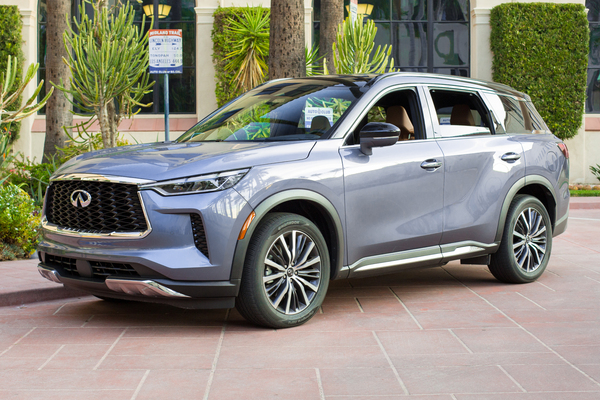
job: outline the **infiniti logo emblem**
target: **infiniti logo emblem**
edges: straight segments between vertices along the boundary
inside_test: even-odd
[[[87,207],[90,203],[92,199],[92,197],[87,191],[81,190],[76,190],[71,194],[70,198],[71,202],[74,207]]]

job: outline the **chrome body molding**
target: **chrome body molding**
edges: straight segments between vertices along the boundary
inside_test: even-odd
[[[62,284],[60,277],[56,270],[52,269],[39,265],[38,266],[38,271],[42,277],[43,277],[53,282],[57,283]]]
[[[99,233],[83,232],[73,229],[58,226],[49,222],[46,217],[45,212],[42,221],[42,228],[48,232],[66,236],[88,238],[109,238],[132,239],[142,239],[149,235],[152,231],[152,226],[148,216],[143,198],[140,191],[137,193],[148,229],[142,232],[121,232]],[[90,180],[128,184],[136,184],[130,181],[128,182],[124,181],[93,179],[71,178],[60,179],[66,175],[61,175],[51,180],[51,181],[60,180]],[[91,177],[101,176],[101,175],[67,174],[70,176],[76,176],[80,177],[85,175]]]
[[[154,281],[150,280],[142,280],[114,279],[109,277],[105,281],[106,286],[111,290],[117,292],[132,295],[141,295],[149,297],[185,298],[189,298],[190,296],[185,295],[173,290]]]
[[[71,174],[64,174],[53,177],[50,181],[76,180],[91,181],[106,182],[117,183],[130,184],[141,185],[155,183],[154,180],[143,179],[117,176],[94,174],[73,173]]]
[[[388,254],[366,257],[347,267],[350,271],[350,277],[359,277],[373,275],[382,273],[387,268],[386,274],[410,268],[422,266],[441,264],[448,261],[492,253],[497,249],[498,244],[485,244],[471,241],[437,246],[433,246],[415,250],[411,250]]]

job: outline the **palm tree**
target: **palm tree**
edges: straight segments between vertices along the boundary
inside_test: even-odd
[[[67,53],[63,41],[63,32],[69,32],[71,0],[53,0],[47,2],[47,39],[46,82],[64,82],[65,85],[69,85],[70,71],[68,67],[63,61],[63,57],[67,59]],[[72,125],[73,117],[69,111],[71,107],[70,103],[63,92],[56,90],[49,99],[46,106],[46,136],[44,148],[44,160],[48,161],[49,157],[57,153],[56,147],[64,147],[67,137],[63,127]],[[46,84],[46,92],[53,89],[52,85]]]
[[[344,14],[343,8],[344,0],[321,0],[320,23],[319,57],[322,57],[325,61],[329,72],[333,74],[336,73],[334,66],[332,45],[336,39],[338,28],[342,23]]]
[[[289,77],[303,77],[306,73],[305,50],[304,5],[303,0],[271,0],[270,40],[269,63],[269,79],[275,79]]]

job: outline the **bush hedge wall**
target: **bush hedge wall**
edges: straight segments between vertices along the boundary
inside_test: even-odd
[[[224,60],[233,49],[233,35],[229,27],[228,19],[240,20],[242,16],[241,11],[243,7],[227,7],[225,8],[219,7],[213,15],[214,19],[213,28],[211,36],[213,43],[213,63],[215,68],[216,86],[215,92],[218,106],[222,106],[234,98],[241,94],[241,90],[236,91],[235,86],[230,83],[236,74],[232,71],[226,71],[225,68],[229,60]],[[267,8],[264,12],[270,12]]]
[[[10,55],[14,61],[16,59],[18,64],[17,69],[17,75],[13,87],[17,87],[22,82],[23,68],[22,37],[22,22],[20,13],[17,6],[0,6],[0,72],[4,73],[6,72],[8,56]],[[11,133],[11,143],[18,138],[20,127],[20,123],[12,123],[10,128],[5,124],[0,125],[0,129],[10,129]],[[22,98],[7,110],[12,111],[17,110],[20,105]]]
[[[506,84],[530,95],[536,107],[553,133],[563,139],[574,137],[581,124],[584,111],[589,45],[589,28],[584,6],[578,4],[527,3],[506,3],[493,8],[491,12],[491,49],[493,53],[493,80]]]

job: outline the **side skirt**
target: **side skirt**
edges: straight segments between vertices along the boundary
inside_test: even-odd
[[[349,277],[351,278],[372,276],[386,274],[414,268],[441,265],[453,260],[464,259],[470,259],[484,257],[494,252],[498,249],[499,243],[487,244],[471,241],[434,246],[418,249],[386,254],[367,257],[361,259],[347,267],[350,271]]]

